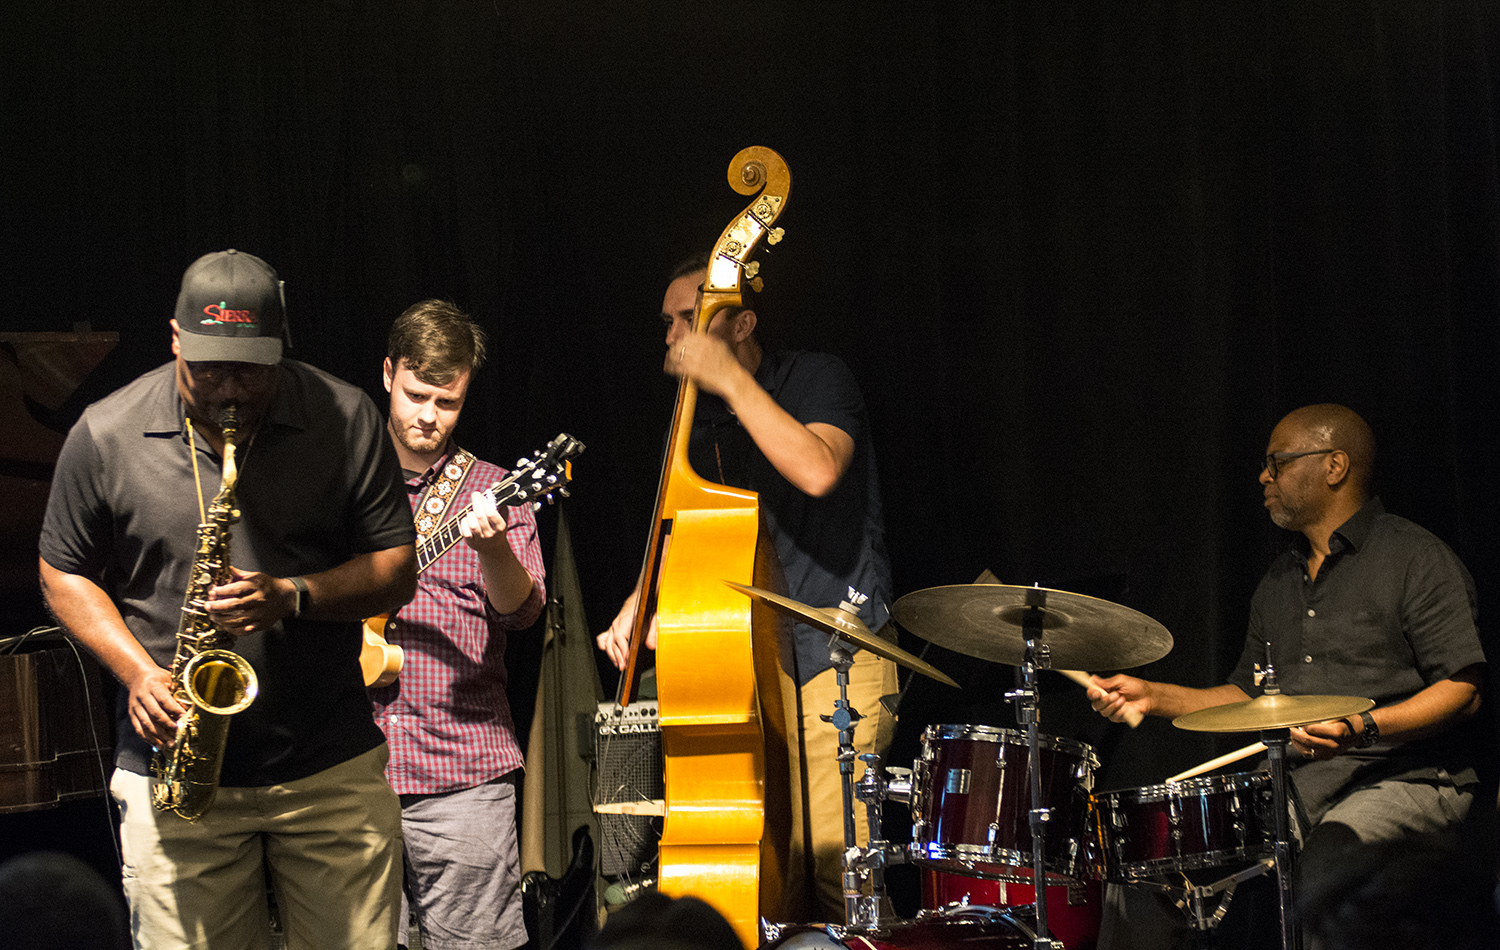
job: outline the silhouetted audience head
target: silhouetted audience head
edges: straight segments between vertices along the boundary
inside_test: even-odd
[[[642,895],[610,913],[604,925],[589,944],[590,950],[745,950],[727,919],[703,900],[689,896],[675,899],[654,891]]]
[[[1322,862],[1320,873],[1308,879],[1300,902],[1307,950],[1493,950],[1500,932],[1500,917],[1496,908],[1496,865],[1484,844],[1489,839],[1472,833],[1426,836],[1345,847],[1332,859]]]
[[[124,897],[90,866],[71,855],[52,852],[34,852],[9,859],[0,865],[0,937],[9,946],[31,950],[128,950],[130,943]]]

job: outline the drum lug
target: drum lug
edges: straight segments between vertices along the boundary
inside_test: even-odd
[[[968,794],[971,787],[971,770],[962,768],[947,769],[944,784],[944,791],[949,794]]]

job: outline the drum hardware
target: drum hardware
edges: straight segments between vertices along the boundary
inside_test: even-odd
[[[1028,748],[1027,775],[1031,806],[1028,815],[1032,849],[1031,862],[1038,949],[1054,947],[1048,931],[1045,857],[1048,826],[1055,817],[1042,796],[1037,670],[1058,667],[1070,669],[1119,669],[1153,662],[1171,652],[1172,636],[1160,623],[1132,609],[1087,596],[1042,588],[991,584],[974,584],[929,588],[900,597],[892,607],[892,615],[903,627],[936,644],[976,658],[1021,667],[1021,687],[1004,695],[1015,703],[1018,723],[1025,727]]]
[[[1048,925],[1046,879],[1044,861],[1047,826],[1053,812],[1043,804],[1040,771],[1039,696],[1036,686],[1036,670],[1050,668],[1051,654],[1050,646],[1042,642],[1047,615],[1044,611],[1046,593],[1039,588],[1029,588],[1027,607],[1021,617],[1022,634],[1026,643],[1023,656],[1021,689],[1006,692],[1006,697],[1015,701],[1018,723],[1026,727],[1029,753],[1027,773],[1032,807],[1029,812],[1032,847],[1032,868],[1035,903],[1037,950],[1049,950],[1060,945],[1051,940]],[[1089,664],[1068,664],[1074,666]]]
[[[879,786],[878,776],[868,783],[862,778],[861,785],[870,795],[864,796],[868,826],[868,847],[857,846],[854,811],[855,789],[853,766],[856,756],[853,741],[854,728],[862,717],[848,701],[848,672],[853,663],[853,654],[839,637],[835,637],[830,645],[830,657],[833,661],[839,692],[833,715],[820,715],[820,719],[833,725],[839,733],[838,754],[844,821],[843,884],[846,924],[850,931],[875,932],[894,924],[896,916],[885,890],[884,871],[887,861],[886,843],[880,840],[880,801],[874,796]],[[880,757],[874,754],[859,757],[867,762],[866,777],[878,772]],[[853,613],[860,594],[850,589],[850,600],[840,606]],[[870,881],[870,896],[863,895],[863,883]]]
[[[854,728],[862,717],[849,703],[847,692],[854,651],[862,648],[956,688],[958,684],[929,664],[870,632],[857,613],[866,596],[850,587],[847,599],[831,610],[810,607],[770,591],[725,580],[728,585],[831,634],[829,650],[839,692],[832,715],[820,715],[820,719],[833,725],[839,733],[838,752],[845,840],[843,883],[846,927],[859,932],[877,932],[897,922],[896,914],[885,890],[884,867],[904,861],[904,852],[881,839],[880,808],[886,788],[880,773],[880,757],[875,755],[860,756],[868,765],[860,784],[869,826],[869,845],[863,849],[856,845],[853,766],[856,756],[853,741]],[[869,880],[871,895],[863,895],[863,882]]]
[[[1194,884],[1184,873],[1182,887],[1159,880],[1141,880],[1129,882],[1133,886],[1161,893],[1186,915],[1193,934],[1193,946],[1198,947],[1212,946],[1208,941],[1212,932],[1226,915],[1238,884],[1275,870],[1276,860],[1274,856],[1263,858],[1243,870],[1205,885]],[[1223,895],[1210,911],[1208,902],[1218,895]]]
[[[1277,872],[1283,950],[1302,950],[1301,934],[1296,915],[1294,890],[1295,856],[1289,822],[1286,754],[1291,727],[1354,715],[1372,708],[1375,702],[1367,698],[1323,696],[1285,696],[1279,692],[1268,641],[1266,663],[1256,671],[1264,694],[1249,701],[1212,707],[1173,719],[1174,726],[1192,731],[1221,732],[1244,732],[1259,731],[1268,751],[1271,768],[1275,832],[1273,865]]]

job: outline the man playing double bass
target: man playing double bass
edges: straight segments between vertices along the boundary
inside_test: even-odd
[[[859,611],[869,629],[878,630],[888,621],[891,585],[877,475],[863,398],[847,366],[835,356],[800,351],[764,350],[756,332],[758,316],[746,296],[744,307],[717,312],[704,333],[692,332],[708,262],[701,258],[686,262],[674,271],[661,307],[666,330],[665,373],[696,383],[702,393],[693,421],[688,457],[696,471],[711,481],[756,491],[793,600],[812,607],[831,609],[847,599],[849,587],[869,597]],[[842,881],[843,821],[836,728],[818,718],[833,712],[838,690],[826,633],[800,623],[795,630],[795,657],[783,657],[783,666],[797,686],[800,739],[790,748],[794,837],[788,883],[792,898],[812,880],[808,911],[823,920],[843,921]],[[854,733],[857,752],[884,752],[894,731],[894,719],[878,700],[897,691],[894,663],[861,650],[849,672],[849,701],[865,717]],[[624,669],[640,590],[635,591],[597,642],[618,668]],[[654,620],[644,645],[655,649]],[[865,821],[856,820],[863,845]]]

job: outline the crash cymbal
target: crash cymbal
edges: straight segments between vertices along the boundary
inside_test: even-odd
[[[1050,649],[1050,668],[1090,670],[1118,670],[1155,661],[1170,652],[1173,640],[1162,624],[1133,609],[1088,596],[1042,588],[991,584],[941,586],[917,591],[898,598],[891,611],[900,626],[940,646],[973,657],[1009,665],[1023,665],[1026,647],[1023,630],[1029,616],[1041,620],[1041,642]]]
[[[1173,720],[1174,725],[1185,730],[1207,732],[1246,732],[1297,726],[1355,715],[1371,708],[1376,704],[1370,699],[1357,697],[1314,695],[1288,695],[1278,694],[1263,694],[1251,700],[1217,706],[1182,715]]]
[[[827,609],[811,607],[770,591],[725,580],[728,586],[762,600],[779,611],[825,631],[836,635],[852,644],[955,688],[959,688],[956,682],[928,663],[869,631],[867,626],[856,613],[840,608]]]

